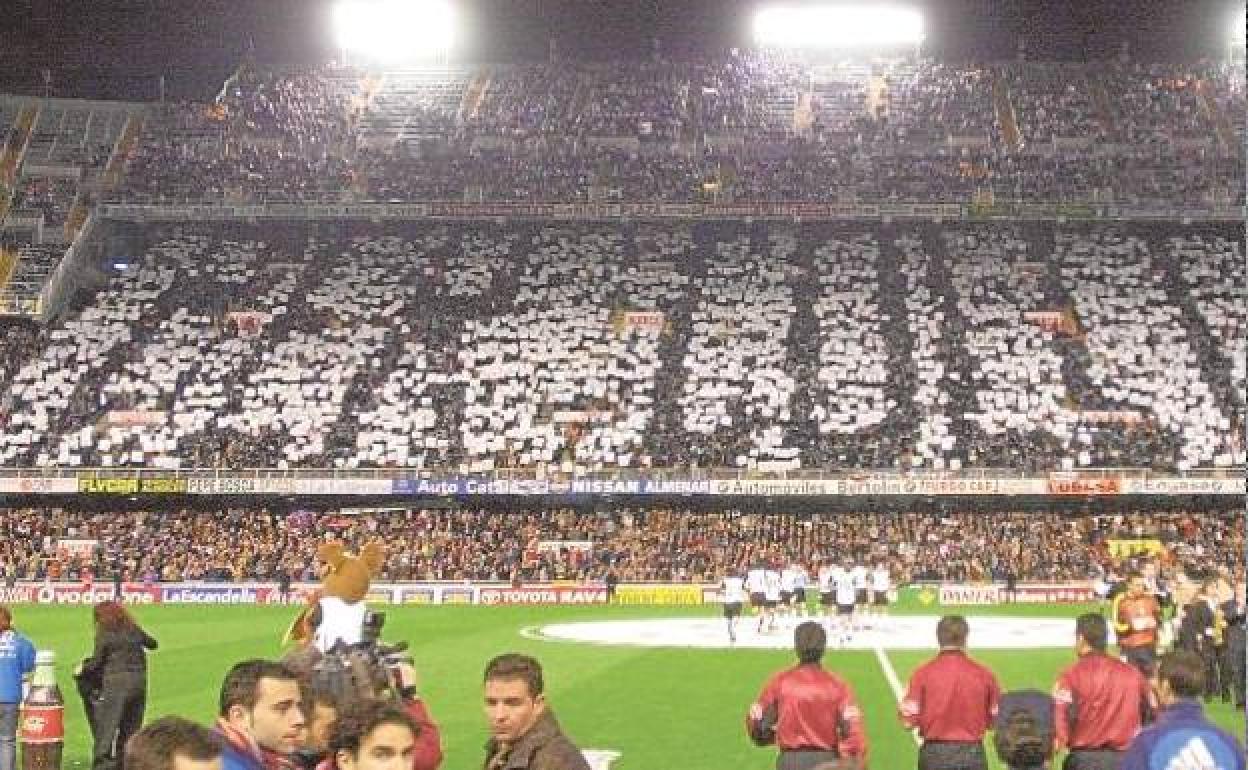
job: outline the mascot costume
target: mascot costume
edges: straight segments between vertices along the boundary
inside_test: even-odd
[[[321,588],[309,598],[309,607],[295,620],[287,634],[287,640],[306,645],[311,643],[320,654],[328,653],[340,643],[348,648],[366,641],[365,628],[369,613],[365,601],[372,578],[379,573],[385,558],[383,546],[377,542],[368,543],[356,558],[348,556],[340,542],[329,542],[318,548],[317,559],[328,565]]]

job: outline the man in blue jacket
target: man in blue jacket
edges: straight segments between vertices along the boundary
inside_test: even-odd
[[[6,607],[0,604],[0,770],[15,770],[16,760],[16,739],[19,710],[23,697],[23,686],[33,672],[35,663],[35,649],[30,640],[13,629],[11,611]]]
[[[217,732],[225,741],[222,762],[223,770],[287,770],[292,767],[292,755],[304,743],[305,719],[302,710],[301,690],[295,673],[283,663],[260,660],[249,660],[235,665],[227,674],[220,693]]]
[[[1163,657],[1154,676],[1153,686],[1162,709],[1161,715],[1155,724],[1139,733],[1124,754],[1120,770],[1245,770],[1244,752],[1235,737],[1216,726],[1204,716],[1200,699],[1204,691],[1205,665],[1197,654],[1184,650],[1176,650]]]

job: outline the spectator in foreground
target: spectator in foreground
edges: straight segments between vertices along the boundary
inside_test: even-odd
[[[994,746],[999,757],[1009,770],[1048,770],[1054,747],[1053,699],[1050,695],[1034,689],[1007,692],[1002,695],[994,728]]]
[[[532,657],[518,654],[503,654],[490,661],[484,674],[484,705],[492,736],[486,747],[485,770],[591,770],[580,751],[563,732],[545,700],[543,672],[540,663]]]
[[[222,757],[223,747],[221,739],[209,729],[179,717],[167,716],[152,722],[137,733],[126,744],[124,754],[124,766],[130,770],[222,770]]]
[[[338,717],[331,731],[329,740],[330,758],[325,770],[410,770],[417,751],[417,737],[420,729],[402,706],[392,701],[373,700],[354,704]]]
[[[799,661],[797,666],[774,675],[766,684],[757,700],[751,705],[747,722],[747,732],[758,746],[777,745],[781,750],[775,766],[780,770],[809,770],[816,767],[855,770],[865,767],[867,744],[861,711],[849,684],[836,674],[823,669],[821,662],[826,649],[827,635],[820,622],[808,621],[797,626],[794,633],[795,650]]]
[[[283,664],[264,660],[249,660],[235,665],[227,674],[220,693],[217,730],[226,743],[223,755],[223,770],[289,770],[292,754],[302,745],[306,727],[298,681],[293,671]]]
[[[1162,710],[1157,723],[1137,735],[1123,756],[1120,770],[1153,770],[1157,768],[1185,770],[1245,770],[1244,749],[1235,737],[1217,727],[1205,717],[1200,700],[1205,688],[1204,663],[1198,655],[1186,650],[1176,650],[1164,656],[1160,661],[1152,685]]]
[[[12,616],[9,608],[0,604],[0,770],[16,770],[16,736],[19,710],[23,695],[23,685],[31,676],[35,663],[35,649],[31,641],[12,627]]]

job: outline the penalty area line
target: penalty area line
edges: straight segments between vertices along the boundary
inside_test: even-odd
[[[872,649],[899,706],[904,696],[903,689],[899,678],[887,654],[880,645],[876,644]],[[922,743],[916,730],[908,730],[916,745]]]

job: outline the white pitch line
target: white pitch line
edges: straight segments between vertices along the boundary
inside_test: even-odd
[[[899,707],[904,695],[902,686],[896,671],[886,653],[880,645],[876,644],[874,650],[876,658],[893,692]],[[916,745],[921,743],[917,730],[908,730]]]

